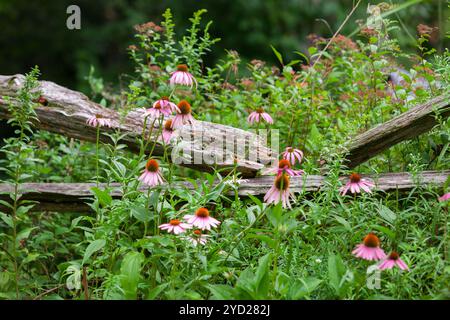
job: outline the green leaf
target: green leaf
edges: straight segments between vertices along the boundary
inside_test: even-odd
[[[293,52],[303,58],[307,65],[308,63],[309,65],[309,58],[303,53],[299,51],[295,51]],[[303,61],[297,60],[295,60],[301,62]],[[311,51],[310,53],[312,54]]]
[[[348,221],[345,219],[339,216],[335,215],[334,217],[339,223],[343,225],[346,230],[351,231],[352,229]]]
[[[13,222],[12,217],[9,216],[2,212],[0,212],[0,218],[11,228],[15,227],[14,226]]]
[[[284,65],[281,53],[279,52],[271,45],[271,47],[273,51],[281,65]]]
[[[102,207],[110,205],[112,202],[112,198],[108,191],[106,190],[100,190],[100,189],[96,187],[92,187],[91,189],[93,192],[97,197],[99,201],[100,205],[104,206]]]
[[[149,202],[150,206],[155,207],[153,208],[157,208],[157,206],[159,199],[160,191],[158,190],[153,192],[152,193],[150,197]]]
[[[335,291],[338,296],[341,297],[343,293],[341,286],[341,281],[343,277],[346,272],[346,269],[343,263],[342,259],[339,254],[335,255],[334,254],[329,256],[328,261],[328,273],[329,283],[330,285]]]
[[[145,222],[149,222],[153,217],[149,211],[149,210],[144,207],[140,206],[133,206],[131,209],[131,213],[133,217],[135,217],[138,221]]]
[[[323,137],[315,124],[312,124],[311,129],[309,134],[309,138],[307,142],[309,148],[314,151],[319,151],[323,143]]]
[[[272,225],[276,228],[283,222],[282,215],[283,211],[281,202],[275,206],[270,208],[271,209],[266,212],[267,216]]]
[[[231,287],[227,285],[222,285],[218,284],[220,285],[207,285],[206,287],[211,291],[213,300],[230,300],[234,299],[234,289]]]
[[[256,197],[250,194],[248,194],[248,196],[254,203],[260,207],[262,207],[262,202]]]
[[[18,216],[23,215],[29,212],[29,210],[30,210],[34,207],[34,203],[33,205],[26,206],[22,206],[18,207],[16,213]]]
[[[253,209],[258,208],[257,206],[253,206],[251,207],[250,207],[246,209],[247,217],[248,221],[250,225],[255,222],[256,218],[255,214],[253,213]]]
[[[372,228],[376,230],[380,231],[387,236],[392,240],[395,240],[396,237],[395,232],[386,227],[378,225],[373,225]]]
[[[29,254],[28,254],[26,258],[22,261],[21,265],[25,265],[26,264],[34,261],[38,259],[41,255],[38,253],[31,253]]]
[[[117,161],[113,161],[113,163],[117,170],[120,174],[119,178],[124,177],[126,174],[126,169],[125,165]]]
[[[293,60],[286,65],[286,67],[292,66],[296,64],[301,63],[304,61],[302,60],[296,59],[298,60]]]
[[[99,239],[91,242],[86,249],[82,262],[82,266],[92,255],[92,254],[100,250],[105,246],[106,242],[104,239]]]
[[[147,295],[147,299],[150,300],[154,300],[169,284],[170,283],[166,283],[159,285],[150,290],[149,291]]]
[[[266,299],[269,291],[270,285],[270,279],[269,268],[271,261],[271,254],[269,253],[259,259],[259,265],[256,272],[255,277],[255,290],[256,296],[260,299]]]
[[[308,51],[310,55],[311,56],[312,56],[318,52],[318,49],[315,47],[310,47],[309,46]]]
[[[322,280],[318,279],[314,277],[309,277],[303,280],[297,281],[290,287],[289,294],[289,298],[295,300],[296,300],[300,299],[314,291],[322,281]]]
[[[0,205],[2,205],[11,209],[13,209],[13,207],[9,202],[2,200],[0,200]]]
[[[246,293],[243,297],[238,297],[241,299],[248,299],[253,298],[251,299],[256,299],[255,292],[256,291],[255,286],[255,281],[254,283],[255,276],[251,269],[251,267],[248,267],[248,268],[241,272],[241,273],[237,282],[236,287]]]
[[[397,215],[391,210],[387,207],[381,204],[380,205],[379,213],[382,218],[391,224],[393,224],[395,221],[397,217]]]
[[[38,228],[36,227],[31,227],[21,230],[17,235],[16,240],[19,241],[23,239],[27,239],[32,231]]]
[[[141,277],[141,269],[144,257],[141,253],[132,251],[127,254],[124,258],[122,262],[120,272],[121,272],[120,279],[121,286],[124,291],[125,297],[127,299],[135,300],[137,298],[137,294],[138,284]]]
[[[258,234],[251,234],[247,235],[247,238],[251,238],[258,239],[264,242],[272,249],[274,249],[276,246],[276,240],[266,235]]]

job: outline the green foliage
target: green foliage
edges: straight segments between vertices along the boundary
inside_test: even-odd
[[[138,26],[135,45],[129,51],[136,68],[120,92],[114,93],[90,70],[88,81],[98,99],[107,107],[118,109],[123,119],[130,112],[149,107],[162,96],[170,96],[171,101],[190,100],[195,119],[216,122],[247,130],[257,128],[244,121],[250,112],[261,107],[274,118],[274,124],[266,127],[280,129],[280,151],[289,145],[303,150],[306,158],[294,169],[304,169],[305,175],[325,174],[324,187],[317,193],[297,193],[290,210],[279,205],[268,205],[259,197],[240,198],[237,192],[240,176],[233,170],[223,177],[220,172],[200,173],[173,165],[168,147],[158,159],[165,184],[142,192],[138,178],[148,160],[144,150],[154,150],[156,144],[148,136],[161,134],[163,119],[144,118],[145,124],[157,125],[153,132],[144,131],[137,139],[140,147],[136,155],[126,150],[123,133],[97,131],[110,139],[111,144],[79,142],[52,134],[34,130],[37,68],[28,75],[17,97],[9,101],[12,123],[17,127],[19,136],[5,141],[2,167],[14,189],[0,199],[0,298],[84,299],[84,283],[91,299],[435,299],[448,298],[448,203],[438,203],[437,196],[449,191],[417,186],[409,193],[364,193],[355,197],[339,195],[340,176],[350,173],[343,160],[347,138],[392,118],[419,103],[448,91],[450,68],[448,51],[440,55],[427,49],[425,40],[418,39],[419,54],[404,54],[393,34],[397,24],[384,18],[381,30],[361,30],[354,40],[340,35],[333,40],[326,52],[321,52],[328,40],[317,38],[310,48],[297,52],[294,61],[274,42],[272,48],[278,67],[257,60],[246,65],[237,52],[231,50],[214,66],[204,59],[217,40],[209,34],[211,23],[202,24],[203,10],[195,12],[184,35],[177,32],[171,10],[165,10],[160,28],[149,24]],[[420,171],[449,169],[449,121],[436,114],[439,123],[432,131],[410,141],[403,142],[354,169],[363,175],[389,171],[409,171],[415,178]],[[21,185],[25,181],[46,182],[94,182],[105,183],[91,188],[85,202],[92,212],[61,213],[33,211],[35,204],[21,198]],[[382,271],[380,289],[367,287],[367,269],[371,263],[355,258],[352,251],[368,232],[376,232],[386,253],[394,249],[411,269],[407,273],[396,269]],[[207,243],[194,245],[196,238],[191,229],[177,236],[158,228],[162,224],[192,214],[200,207],[208,208],[211,215],[222,223],[206,233]],[[186,63],[198,82],[197,89],[168,86],[169,75],[179,63]],[[411,60],[411,67],[402,84],[387,82],[387,75],[398,70],[396,64],[399,58]],[[185,182],[193,183],[194,189],[185,188]],[[124,194],[120,200],[115,195],[115,190]]]

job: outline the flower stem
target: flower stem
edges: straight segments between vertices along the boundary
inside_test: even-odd
[[[101,126],[97,125],[96,138],[96,185],[98,189],[99,183],[99,141],[100,131],[100,127]]]

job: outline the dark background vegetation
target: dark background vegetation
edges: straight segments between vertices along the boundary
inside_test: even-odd
[[[307,35],[313,33],[328,38],[338,27],[352,7],[353,0],[334,1],[330,0],[216,0],[212,1],[188,0],[138,0],[134,1],[120,0],[61,0],[57,1],[41,0],[0,0],[0,74],[26,73],[35,65],[39,66],[45,79],[51,80],[71,88],[89,92],[85,78],[92,64],[95,68],[97,76],[104,77],[108,83],[116,83],[120,74],[132,72],[133,66],[128,57],[127,47],[133,42],[134,25],[150,21],[160,23],[162,14],[167,7],[172,9],[179,34],[184,31],[193,12],[202,8],[208,9],[203,22],[214,20],[211,30],[212,35],[222,39],[216,46],[216,50],[209,55],[206,62],[210,64],[225,55],[225,49],[233,49],[239,52],[243,60],[259,59],[277,63],[270,46],[275,46],[287,59],[294,58],[294,50],[305,50],[308,46]],[[448,11],[447,1],[441,0],[422,1],[412,0],[414,4],[389,17],[400,21],[398,35],[403,50],[416,50],[414,41],[417,24],[422,23],[441,28],[441,32],[435,32],[430,44],[440,51],[447,45],[444,36]],[[71,4],[80,5],[82,16],[81,30],[70,30],[66,29],[67,7]],[[357,28],[356,19],[365,19],[368,1],[363,2],[343,30],[343,34],[349,34]],[[396,0],[388,3],[400,4],[409,2]],[[380,1],[369,1],[374,4]]]

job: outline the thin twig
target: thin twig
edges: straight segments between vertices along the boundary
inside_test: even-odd
[[[362,0],[359,0],[356,4],[352,9],[343,22],[327,43],[325,47],[320,52],[317,58],[314,62],[310,70],[314,70],[314,69],[316,65],[320,60],[323,55],[327,50],[331,44],[332,42],[340,32],[349,19],[353,14],[356,9],[359,5],[361,1]],[[311,73],[312,72],[309,72],[301,84],[300,87],[302,87],[305,83]]]
[[[58,286],[45,291],[34,298],[33,300],[38,300],[42,298],[44,296],[50,293],[59,289],[65,285],[66,284],[62,284],[58,285]]]

